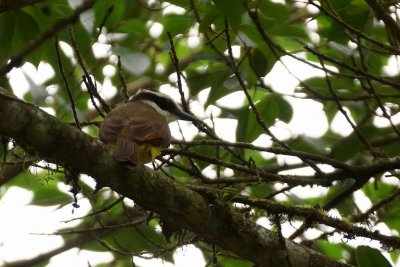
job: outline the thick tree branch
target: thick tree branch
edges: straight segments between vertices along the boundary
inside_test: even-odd
[[[92,176],[99,185],[109,187],[120,194],[132,199],[143,207],[157,213],[165,219],[175,222],[179,226],[195,233],[208,242],[218,245],[261,266],[296,266],[300,267],[313,266],[350,266],[343,263],[332,260],[310,249],[287,240],[283,248],[277,234],[261,227],[246,219],[226,204],[217,201],[209,202],[202,196],[160,173],[145,167],[128,168],[113,160],[111,153],[106,146],[86,134],[31,105],[0,91],[0,134],[5,135],[12,138],[27,151],[37,154],[47,161],[57,163],[74,170]]]
[[[351,237],[357,236],[358,237],[364,237],[380,241],[382,245],[388,248],[395,249],[400,247],[400,237],[381,234],[377,231],[373,232],[362,226],[354,225],[348,221],[335,218],[327,215],[325,210],[314,207],[290,206],[265,199],[257,199],[236,194],[229,192],[223,191],[210,187],[193,185],[189,187],[198,192],[204,192],[208,194],[213,194],[220,193],[224,194],[224,197],[228,197],[230,201],[240,203],[266,210],[270,216],[271,214],[280,215],[287,214],[291,218],[297,216],[310,222],[315,223],[321,223],[334,228],[338,231],[344,232],[344,236]]]

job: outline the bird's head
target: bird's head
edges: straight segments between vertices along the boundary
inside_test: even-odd
[[[137,91],[137,92],[130,100],[131,102],[138,101],[142,101],[147,104],[154,108],[159,113],[166,117],[169,122],[177,120],[195,121],[194,117],[186,112],[166,94],[145,89],[142,89]]]

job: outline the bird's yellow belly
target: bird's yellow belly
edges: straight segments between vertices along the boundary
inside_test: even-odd
[[[139,145],[139,164],[143,164],[148,163],[154,160],[160,153],[164,148],[163,147],[153,146],[154,145],[144,143],[144,144]]]

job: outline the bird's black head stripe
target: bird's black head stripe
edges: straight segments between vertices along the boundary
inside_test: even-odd
[[[164,97],[158,95],[149,91],[141,91],[132,98],[131,101],[144,100],[148,100],[154,102],[158,107],[159,105],[160,109],[168,111],[174,114],[178,111],[178,107],[177,106],[171,99]]]

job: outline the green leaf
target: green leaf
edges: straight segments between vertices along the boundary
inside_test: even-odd
[[[250,190],[250,194],[252,197],[263,198],[264,198],[274,191],[273,187],[269,184],[259,184],[261,185],[256,185],[248,186],[248,187]]]
[[[2,36],[1,40],[0,59],[0,63],[8,59],[15,53],[21,50],[32,40],[39,34],[39,27],[35,20],[27,13],[23,11],[19,10],[4,12],[0,14],[0,32]]]
[[[314,138],[306,136],[300,136],[292,143],[291,147],[295,150],[297,150],[310,153],[319,154],[326,154],[326,144],[319,138]]]
[[[332,151],[332,155],[335,159],[343,162],[349,160],[349,159],[356,160],[356,156],[361,156],[364,151],[365,153],[365,146],[358,136],[354,131],[353,133],[339,141],[333,149]],[[373,137],[379,136],[383,136],[387,133],[388,129],[381,128],[377,128],[372,125],[369,125],[357,130],[368,140]]]
[[[117,24],[122,18],[126,9],[126,1],[116,1],[100,0],[95,2],[93,9],[95,13],[95,25],[99,26],[100,24],[101,26],[104,22],[104,25],[102,25],[108,29],[113,29]],[[107,13],[108,15],[109,16],[105,17]],[[136,1],[131,1],[134,2]]]
[[[250,59],[250,65],[257,76],[258,77],[263,77],[270,72],[276,61],[275,57],[271,54],[269,48],[267,51],[262,51],[259,49],[255,48],[252,52],[249,61]],[[270,54],[269,56],[265,56],[266,52]]]
[[[241,0],[213,0],[214,3],[217,8],[221,14],[223,14],[228,20],[229,24],[235,32],[238,28],[241,23],[241,17],[245,10],[243,4]]]
[[[256,73],[261,75],[269,73],[272,68],[275,64],[279,58],[279,57],[283,55],[280,51],[276,49],[272,50],[265,42],[261,37],[259,32],[257,30],[254,25],[242,25],[240,28],[243,34],[244,34],[254,42],[249,44],[250,47],[254,47],[256,49],[251,50],[250,57],[250,65]],[[263,56],[260,56],[262,52]],[[259,60],[261,62],[256,62]]]
[[[205,101],[205,106],[211,105],[209,104],[215,105],[217,101],[224,97],[230,97],[230,94],[238,91],[242,89],[236,77],[237,76],[231,75],[231,71],[228,71],[226,77],[222,76],[216,80],[215,84],[212,85],[211,89],[206,102]],[[220,78],[224,78],[224,80],[220,80]],[[221,81],[221,83],[217,82]]]
[[[336,260],[343,260],[343,256],[345,253],[350,255],[353,249],[352,248],[345,244],[336,244],[323,240],[319,240],[315,242],[315,246],[317,250],[322,252],[323,254],[332,258]]]
[[[281,23],[278,21],[260,16],[259,18],[264,30],[268,36],[272,36],[287,37],[293,38],[297,37],[302,39],[307,40],[309,39],[304,27],[300,25],[289,25]]]
[[[122,247],[127,250],[131,252],[135,252],[152,251],[158,248],[155,244],[156,243],[160,245],[165,245],[167,244],[162,235],[156,232],[153,227],[144,224],[140,224],[134,228],[130,228],[124,227],[111,232],[111,233],[103,238],[103,241],[112,247]],[[88,243],[84,246],[84,250],[85,249],[96,251],[104,251],[104,247],[100,245],[97,241]],[[155,243],[149,242],[149,240],[153,240]]]
[[[358,266],[359,267],[392,267],[392,266],[389,262],[382,254],[379,250],[366,246],[358,246],[356,250],[356,255]]]
[[[245,150],[244,153],[244,158],[249,161],[251,160],[257,166],[265,166],[270,162],[268,161],[262,157],[261,152],[252,150]]]
[[[218,256],[217,261],[221,266],[232,267],[249,267],[254,266],[251,262],[239,259],[233,258],[226,256]]]
[[[132,18],[120,22],[116,28],[114,30],[115,32],[126,33],[132,34],[136,36],[142,36],[149,37],[149,30],[147,29],[145,24],[140,20],[136,18]]]
[[[56,182],[53,181],[42,185],[43,186],[34,192],[34,197],[31,203],[33,205],[44,206],[48,206],[60,204],[61,205],[72,204],[73,200],[72,194],[67,194],[59,190]]]
[[[383,146],[384,153],[391,157],[398,156],[400,153],[400,144],[396,142],[395,143],[391,143]]]
[[[274,3],[268,0],[264,0],[259,7],[261,11],[261,12],[266,18],[275,20],[276,22],[283,23],[287,22],[289,18],[289,13],[288,6],[283,4]]]
[[[217,20],[218,21],[218,25],[222,26],[223,24],[223,17],[220,12],[217,8],[213,8],[207,11],[210,11],[208,12],[207,12],[200,22],[199,31],[203,33],[207,33],[209,28],[211,24],[215,24]]]
[[[151,63],[147,55],[143,53],[137,51],[133,51],[128,48],[124,47],[113,47],[113,52],[121,57],[121,64],[126,70],[135,75],[140,75],[144,73],[150,66]]]
[[[33,198],[30,204],[34,205],[43,206],[64,205],[73,202],[72,195],[63,192],[58,189],[58,184],[61,180],[62,174],[52,174],[46,171],[41,172],[35,175],[30,173],[26,171],[22,171],[24,172],[19,173],[15,178],[8,182],[7,181],[7,186],[16,186],[27,189],[33,193]]]
[[[272,126],[277,119],[279,119],[285,122],[289,122],[292,117],[293,111],[291,106],[280,94],[260,92],[253,92],[249,91],[252,96],[254,103],[260,118],[262,119],[267,127]],[[224,109],[238,119],[237,135],[238,141],[242,141],[253,142],[258,136],[264,132],[255,115],[251,109],[246,104],[243,108],[236,110],[230,109],[232,110]]]
[[[360,92],[360,86],[355,84],[353,80],[348,79],[344,78],[340,78],[333,76],[329,76],[330,88],[329,88],[327,79],[324,77],[313,77],[304,81],[304,86],[301,87],[300,91],[305,93],[311,97],[315,97],[315,95],[319,96],[323,96],[332,98],[333,97],[330,91],[331,88],[338,97],[356,97],[355,93]]]
[[[169,14],[165,16],[164,16],[160,22],[164,26],[165,30],[165,32],[171,32],[172,35],[183,34],[187,33],[187,32],[192,25],[194,21],[192,20],[194,20],[193,16],[192,16],[188,14],[182,15],[173,14]]]
[[[372,183],[368,183],[367,185],[362,188],[362,190],[371,201],[371,202],[375,203],[380,200],[381,200],[391,194],[395,190],[395,186],[384,183],[377,183],[379,184]]]
[[[31,15],[36,22],[39,26],[42,32],[48,30],[55,20],[59,19],[61,17],[71,14],[73,11],[71,7],[66,0],[52,0],[54,1],[40,2],[33,5],[27,6],[23,8],[24,11]]]
[[[230,69],[228,69],[225,65],[219,64],[215,66],[211,67],[210,66],[208,71],[201,72],[196,70],[187,70],[187,78],[188,86],[192,95],[197,95],[200,91],[209,87],[217,87],[221,85],[232,73]]]
[[[217,153],[217,147],[209,146],[197,146],[195,147],[194,147],[190,150],[192,151],[199,154],[208,156],[209,157],[216,157]],[[208,162],[203,161],[199,160],[195,160],[197,166],[202,170],[210,165]],[[201,140],[201,138],[200,137],[196,137],[195,140]]]
[[[356,205],[353,198],[351,197],[347,197],[337,205],[336,204],[336,208],[342,216],[348,216],[354,214],[356,211]],[[326,198],[329,199],[335,197],[345,189],[352,185],[354,183],[349,179],[347,180],[346,180],[342,183],[337,183],[330,187]]]
[[[340,18],[342,20],[354,28],[363,32],[369,35],[372,27],[373,19],[373,15],[371,11],[366,4],[358,1],[332,1],[332,7],[334,8],[336,13]],[[345,44],[349,41],[349,37],[343,26],[339,23],[333,20],[332,21],[332,25],[329,29],[327,34],[328,40],[336,41]]]

